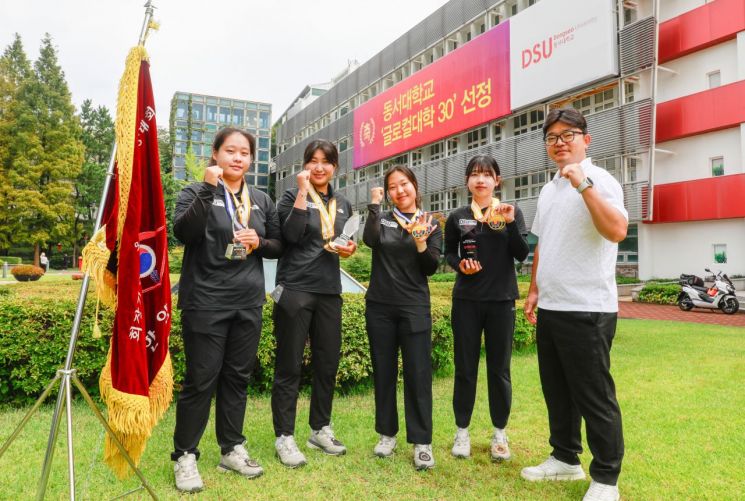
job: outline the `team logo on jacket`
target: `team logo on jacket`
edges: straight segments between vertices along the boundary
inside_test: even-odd
[[[221,207],[225,207],[224,201],[219,199],[214,199],[213,201],[213,205],[216,206]]]

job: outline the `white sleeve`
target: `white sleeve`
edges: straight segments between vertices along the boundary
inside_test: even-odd
[[[603,199],[607,201],[622,214],[627,221],[629,219],[627,210],[624,205],[624,199],[623,190],[621,186],[615,178],[608,174],[607,176],[603,176],[599,179],[599,183],[594,184],[593,188],[597,188]]]
[[[530,227],[530,233],[532,233],[536,236],[540,236],[541,229],[540,228],[540,196],[538,202],[536,205],[536,209],[534,218],[532,223]]]

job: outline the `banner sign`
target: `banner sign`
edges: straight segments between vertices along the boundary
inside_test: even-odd
[[[353,166],[357,168],[430,143],[442,138],[509,114],[511,110],[509,100],[509,23],[502,23],[424,68],[398,84],[361,105],[354,112],[354,157]]]
[[[510,18],[510,70],[511,108],[515,110],[607,77],[618,74],[617,41],[615,3],[608,0],[590,0],[568,2],[559,0],[544,0]]]

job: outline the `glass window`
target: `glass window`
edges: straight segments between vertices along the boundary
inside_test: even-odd
[[[257,126],[257,114],[254,112],[247,111],[249,112],[246,112],[246,123],[247,127],[256,128]]]
[[[228,124],[230,120],[230,109],[226,107],[221,106],[219,109],[218,120],[216,120],[220,123],[224,124]]]
[[[442,156],[443,144],[441,143],[438,143],[434,144],[429,147],[430,153],[430,160],[436,160],[441,158]]]
[[[531,110],[533,111],[526,112],[513,118],[513,135],[519,135],[541,128],[544,120],[544,114],[543,110]]]
[[[200,144],[194,144],[194,142],[191,146],[194,155],[198,156],[202,156],[202,145]]]
[[[247,180],[250,186],[251,185],[255,185],[256,183],[256,176],[252,174],[248,174],[250,175],[247,175]]]
[[[471,131],[467,133],[467,149],[469,150],[487,144],[487,127],[483,127],[478,129]]]
[[[718,70],[707,74],[709,88],[715,88],[721,86],[721,72]]]
[[[185,180],[186,176],[185,172],[183,168],[178,168],[174,169],[174,178],[178,180]]]
[[[210,104],[217,104],[217,99],[213,97],[207,97],[207,103]]]
[[[201,104],[196,104],[192,103],[192,119],[195,120],[199,120],[199,121],[203,120],[204,110],[204,106]]]
[[[233,109],[232,116],[232,121],[233,125],[242,126],[243,124],[243,113],[244,113],[242,109]]]
[[[175,156],[174,159],[174,166],[179,167],[184,167],[185,165],[185,158],[182,156]]]
[[[186,118],[188,110],[188,103],[184,101],[179,101],[177,102],[176,113],[176,118],[178,119],[182,119]]]
[[[255,110],[257,109],[257,105],[258,104],[249,102],[246,107],[247,109],[251,110]]]
[[[619,252],[628,252],[638,253],[638,226],[635,224],[629,224],[626,237],[623,241],[619,242],[618,247]]]
[[[268,164],[266,163],[261,163],[261,162],[257,164],[257,172],[261,174],[267,174],[269,171]]]
[[[176,128],[176,131],[175,136],[176,140],[186,140],[186,129],[184,128]]]
[[[259,161],[268,161],[269,159],[269,152],[264,150],[260,150],[259,153],[258,157]]]
[[[210,122],[216,122],[217,120],[217,106],[211,105],[207,105],[206,108],[206,120]]]
[[[186,143],[184,142],[180,142],[180,141],[175,143],[174,152],[176,154],[185,154],[186,152]]]
[[[422,150],[420,149],[421,150],[416,150],[411,152],[411,165],[413,166],[417,166],[421,164],[422,162]]]
[[[264,187],[268,186],[268,177],[266,176],[257,176],[257,185],[260,186],[264,186]]]
[[[201,142],[202,140],[203,135],[202,131],[198,130],[192,130],[191,139],[193,141],[197,142]]]
[[[340,140],[339,145],[339,152],[346,151],[348,148],[348,138],[343,138],[345,139]]]
[[[269,149],[269,146],[270,142],[269,138],[261,137],[263,138],[259,138],[259,148],[265,149]]]
[[[494,124],[493,129],[494,137],[494,141],[498,141],[502,140],[502,136],[503,130],[501,124]]]
[[[259,117],[259,128],[269,128],[270,114],[267,112],[260,112]]]
[[[337,178],[337,187],[340,188],[345,188],[347,185],[347,177],[346,175],[342,175]]]
[[[710,159],[711,171],[712,176],[717,177],[715,176],[720,176],[724,175],[724,166],[723,157],[719,156],[720,157],[715,157]]]
[[[631,183],[637,181],[637,171],[638,159],[634,157],[626,157],[626,175],[625,177],[626,183]]]
[[[727,264],[727,244],[714,244],[713,247],[714,259],[714,263],[719,264]]]
[[[452,138],[447,140],[447,151],[448,157],[457,153],[459,148],[459,139],[457,136],[456,138]]]

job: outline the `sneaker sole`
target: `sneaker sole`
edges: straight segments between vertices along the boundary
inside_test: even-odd
[[[521,472],[521,477],[526,480],[533,482],[546,481],[569,481],[582,480],[586,478],[584,472],[571,474],[560,474],[549,476],[534,477],[534,476],[527,475]]]
[[[426,465],[415,465],[415,469],[418,471],[427,471],[433,469],[434,469],[435,465],[430,465],[432,466]]]
[[[465,455],[461,454],[455,453],[451,451],[451,455],[456,458],[461,459],[468,459],[471,457],[470,454]]]
[[[193,494],[201,492],[204,488],[203,486],[201,487],[194,488],[189,490],[187,489],[182,489],[177,486],[176,487],[176,488],[179,492],[189,494]]]
[[[220,464],[216,467],[218,471],[223,474],[232,472],[242,476],[246,478],[251,479],[257,478],[263,475],[263,471],[253,474],[244,474],[225,465]]]
[[[330,452],[326,449],[319,445],[314,443],[309,440],[309,441],[306,442],[306,446],[311,449],[319,450],[321,451],[325,454],[332,456],[341,456],[346,454],[346,449],[343,450],[339,452]]]
[[[306,465],[308,461],[304,461],[297,464],[291,465],[293,464],[288,464],[282,461],[281,457],[277,454],[275,454],[280,463],[281,464],[285,467],[291,469],[297,469]]]
[[[500,463],[503,462],[509,461],[513,458],[512,457],[511,455],[506,457],[494,456],[492,454],[491,458],[492,462]]]
[[[394,456],[395,454],[395,450],[393,451],[390,452],[392,453],[386,454],[388,455],[384,454],[373,451],[374,455],[375,456],[379,458],[389,458]]]

